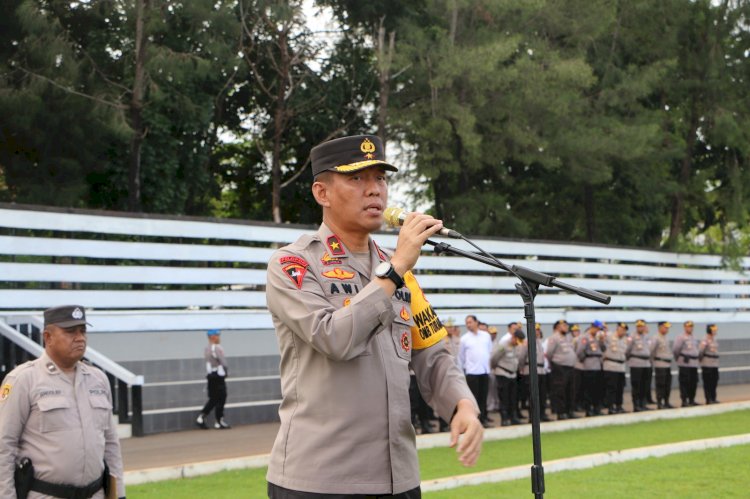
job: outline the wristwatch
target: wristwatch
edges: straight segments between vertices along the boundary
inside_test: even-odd
[[[376,266],[374,272],[377,277],[382,278],[389,278],[396,286],[396,290],[404,286],[404,281],[402,277],[398,275],[391,263],[386,261],[387,262],[382,262]]]

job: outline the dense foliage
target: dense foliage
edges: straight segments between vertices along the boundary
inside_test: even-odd
[[[747,251],[750,180],[749,2],[745,0],[441,0],[393,1],[317,0],[314,8],[331,13],[335,21],[326,33],[315,32],[306,20],[312,3],[299,0],[88,0],[8,0],[0,3],[0,201],[312,223],[320,217],[309,193],[308,149],[339,134],[378,132],[396,152],[420,205],[429,204],[436,215],[468,234],[581,241],[719,252],[735,257]]]

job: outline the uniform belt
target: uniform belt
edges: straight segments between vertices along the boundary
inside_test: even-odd
[[[632,357],[644,360],[650,360],[650,358],[649,356],[645,356],[633,354],[631,354],[630,357]]]
[[[602,360],[609,361],[622,364],[623,363],[625,363],[625,360],[619,360],[611,358],[606,357]]]
[[[666,362],[670,362],[671,363],[673,359],[671,358],[665,358],[655,357],[655,360]]]
[[[506,368],[499,365],[496,367],[512,375],[516,375],[516,372],[510,370]]]
[[[48,482],[35,478],[33,480],[30,489],[37,492],[59,498],[68,499],[88,499],[97,493],[103,486],[103,476],[102,476],[85,486],[81,487],[65,484],[60,484]]]
[[[687,359],[698,359],[698,358],[697,354],[696,356],[684,354],[681,354],[679,355]]]
[[[719,355],[715,355],[706,353],[705,352],[704,357],[715,358],[719,359]]]
[[[586,353],[585,356],[586,358],[593,357],[601,357],[602,355],[601,353],[595,354],[590,354]]]

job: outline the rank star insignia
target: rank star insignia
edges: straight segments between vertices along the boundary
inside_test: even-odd
[[[353,278],[355,274],[352,272],[348,272],[337,267],[333,269],[322,273],[322,276],[342,280],[347,280]]]
[[[0,390],[0,401],[4,401],[5,400],[9,397],[12,387],[12,385],[8,384],[4,384]]]
[[[408,353],[411,347],[410,342],[409,333],[405,332],[403,332],[401,336],[401,346],[403,351]]]
[[[303,266],[298,263],[292,263],[282,268],[285,273],[292,281],[298,289],[301,289],[304,277],[307,271],[307,267]]]
[[[345,252],[342,246],[340,241],[338,239],[336,235],[329,237],[326,242],[330,252],[334,256],[341,256],[345,254]]]

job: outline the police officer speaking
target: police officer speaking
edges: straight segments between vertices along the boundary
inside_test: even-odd
[[[267,476],[269,497],[277,498],[367,495],[391,495],[408,499],[420,497],[419,469],[409,401],[410,367],[414,370],[423,397],[451,427],[451,446],[457,446],[459,460],[465,465],[473,465],[480,454],[483,431],[478,406],[443,340],[446,332],[411,272],[426,239],[441,229],[443,223],[425,214],[408,214],[399,234],[394,254],[378,247],[369,235],[381,227],[387,200],[387,172],[397,169],[386,162],[380,138],[369,135],[334,139],[312,149],[313,196],[323,211],[323,223],[315,234],[304,235],[294,243],[277,251],[269,262],[266,295],[280,347],[280,369],[283,399],[279,409],[281,424],[270,458]]]
[[[125,496],[121,452],[112,413],[112,402],[109,382],[103,371],[82,362],[87,343],[85,310],[80,306],[60,306],[44,311],[44,335],[45,350],[41,357],[17,367],[7,375],[0,390],[0,499],[58,497],[93,498],[115,497],[113,487],[120,498]]]

